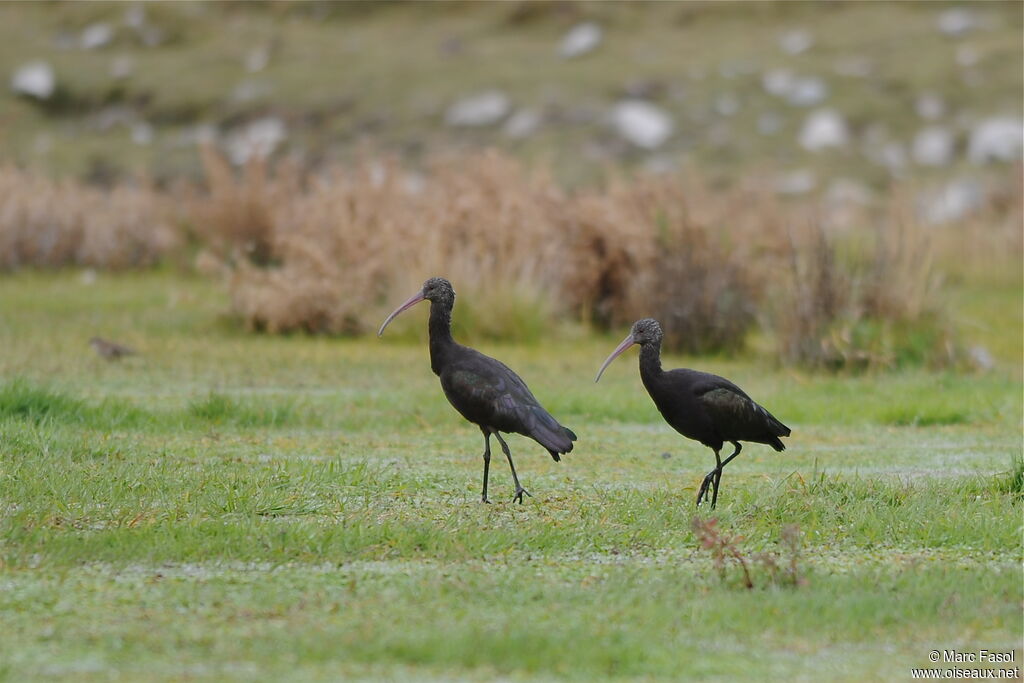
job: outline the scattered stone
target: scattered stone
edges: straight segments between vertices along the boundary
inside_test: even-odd
[[[798,76],[788,69],[779,68],[766,71],[762,76],[762,86],[767,93],[785,99],[794,106],[812,106],[821,102],[828,96],[828,86],[821,78],[810,76]]]
[[[801,147],[809,151],[818,151],[829,148],[844,147],[849,143],[849,131],[844,117],[834,109],[825,108],[813,111],[807,116],[799,134],[798,140]]]
[[[977,164],[983,164],[991,161],[1006,162],[1011,162],[1020,158],[1024,147],[1024,120],[1008,117],[994,117],[982,121],[975,126],[970,134],[967,157],[970,161]]]
[[[458,101],[449,107],[445,115],[445,121],[447,125],[457,127],[479,127],[493,125],[502,120],[508,113],[511,107],[510,99],[502,92],[497,90],[489,90],[469,96]]]
[[[783,174],[777,178],[775,184],[775,189],[778,194],[795,196],[809,193],[817,187],[817,178],[813,171],[809,169],[799,169]]]
[[[146,23],[145,8],[139,4],[135,4],[126,8],[123,19],[123,23],[127,26],[136,29],[142,28]]]
[[[955,7],[943,11],[938,16],[937,24],[940,31],[946,35],[956,37],[963,35],[975,28],[977,24],[977,17],[973,11],[964,7]]]
[[[612,112],[612,124],[621,137],[635,146],[647,149],[654,149],[659,147],[671,136],[674,127],[672,119],[666,112],[651,103],[641,100],[625,100],[616,104]]]
[[[39,100],[47,100],[53,95],[56,89],[56,78],[53,68],[45,61],[32,61],[17,68],[12,76],[10,84],[11,89],[17,93],[35,98]]]
[[[734,116],[740,110],[740,102],[737,96],[731,93],[726,93],[716,98],[715,105],[715,110],[719,115],[729,117]]]
[[[520,139],[531,136],[540,126],[542,122],[542,115],[538,110],[530,108],[523,108],[514,113],[506,122],[503,128],[503,133],[511,138]]]
[[[975,66],[980,59],[980,56],[975,48],[969,44],[964,44],[957,47],[955,55],[955,59],[958,65],[964,68],[969,68]]]
[[[893,172],[899,171],[907,166],[907,152],[904,144],[896,141],[891,141],[882,146],[880,156],[881,164]]]
[[[780,116],[773,112],[765,112],[760,114],[757,120],[757,128],[759,133],[766,136],[775,135],[781,130],[782,124],[782,120]]]
[[[107,23],[99,22],[90,25],[83,30],[80,37],[80,46],[84,49],[96,49],[107,45],[113,40],[114,34],[113,27]]]
[[[563,38],[558,51],[563,58],[569,59],[578,57],[590,52],[598,47],[603,37],[603,32],[600,26],[593,22],[587,22],[575,25]]]
[[[959,179],[948,183],[937,191],[927,191],[918,196],[918,215],[927,223],[936,225],[959,221],[981,206],[984,199],[984,191],[979,181]]]
[[[986,371],[993,369],[995,366],[995,361],[992,355],[986,347],[979,345],[974,345],[969,348],[968,353],[968,357],[971,364],[975,368],[979,370]]]
[[[231,134],[226,141],[226,145],[229,158],[235,165],[241,165],[253,158],[261,158],[269,156],[287,137],[287,129],[284,122],[280,119],[275,117],[267,117],[252,122],[243,128]]]
[[[779,47],[786,53],[792,55],[798,55],[808,50],[814,43],[813,37],[808,31],[800,29],[795,29],[786,32],[779,38]]]
[[[955,143],[953,134],[949,129],[939,126],[929,126],[919,131],[914,138],[912,148],[912,156],[916,164],[927,166],[945,166],[953,161]]]
[[[271,55],[271,49],[269,45],[263,45],[250,49],[247,53],[245,59],[245,69],[251,73],[255,73],[261,71],[267,67],[270,61]]]
[[[136,122],[131,127],[131,138],[134,143],[141,146],[148,145],[152,143],[154,136],[154,129],[149,123],[143,122]]]
[[[848,178],[836,178],[829,186],[824,197],[830,205],[837,207],[856,206],[867,206],[873,201],[873,195],[870,189],[862,182]]]
[[[131,76],[134,70],[134,61],[130,56],[124,55],[120,55],[112,59],[109,70],[111,78],[118,80],[122,80]]]
[[[268,96],[273,92],[273,85],[267,81],[252,79],[244,79],[235,86],[231,93],[230,97],[231,101],[238,103],[249,103]]]
[[[783,68],[776,68],[765,72],[762,76],[761,80],[763,89],[769,94],[778,97],[786,97],[792,92],[796,76],[791,70]]]
[[[918,115],[923,119],[933,121],[941,118],[945,114],[946,108],[944,100],[939,96],[933,93],[923,93],[915,100],[915,108]]]
[[[662,459],[668,459],[672,458],[672,454],[668,452],[664,452],[660,455]]]
[[[828,88],[825,82],[821,79],[814,77],[802,77],[795,80],[787,97],[788,102],[793,105],[802,107],[811,106],[818,104],[826,99],[828,95]]]

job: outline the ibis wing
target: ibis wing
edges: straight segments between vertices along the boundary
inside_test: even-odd
[[[698,399],[708,413],[712,415],[714,423],[722,426],[732,435],[734,440],[744,440],[775,443],[778,436],[789,436],[790,430],[761,406],[744,393],[727,386],[719,386],[708,390],[700,394]]]
[[[556,452],[567,452],[573,448],[569,432],[558,423],[538,402],[521,378],[503,363],[482,355],[471,362],[458,364],[443,374],[442,385],[453,405],[466,417],[472,421],[501,431],[518,433],[531,437],[550,450]]]

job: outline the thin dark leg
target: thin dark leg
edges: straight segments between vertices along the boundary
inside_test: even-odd
[[[697,505],[700,505],[708,492],[708,488],[712,487],[715,483],[715,474],[719,471],[718,469],[722,464],[722,457],[720,456],[718,451],[715,451],[715,462],[719,464],[706,476],[704,480],[700,482],[700,489],[697,493]]]
[[[521,486],[516,473],[510,451],[506,443],[496,430],[494,434],[498,440],[508,460],[516,489],[515,494],[513,498],[513,502],[518,501],[521,505],[523,502],[523,495],[531,497],[533,496]]]
[[[712,488],[712,493],[711,510],[716,507],[719,488],[723,467],[740,454],[742,448],[740,443],[736,441],[731,441],[735,448],[734,452],[722,462],[719,452],[715,451],[717,465],[715,469],[709,472],[702,483],[698,496],[697,504],[700,505],[701,501],[708,490],[709,486]]]
[[[490,432],[482,428],[485,438],[485,449],[483,454],[484,466],[483,478],[482,503],[489,503],[487,495],[489,472],[489,466],[491,454],[490,451],[489,442]]]

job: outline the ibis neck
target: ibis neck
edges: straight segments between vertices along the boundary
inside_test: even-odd
[[[660,358],[661,344],[660,340],[656,342],[645,343],[641,347],[639,355],[639,362],[641,375],[645,378],[658,376],[663,372]]]
[[[441,303],[431,302],[429,321],[428,325],[431,366],[434,373],[440,375],[441,368],[447,351],[453,347],[455,343],[451,334],[451,316],[452,306]]]

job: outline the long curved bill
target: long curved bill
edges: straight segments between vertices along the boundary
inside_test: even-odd
[[[604,371],[614,359],[630,347],[636,343],[631,332],[631,334],[627,336],[609,356],[604,362],[596,376],[595,383],[599,381]]]
[[[424,300],[424,296],[422,290],[415,294],[395,310],[385,319],[378,332],[377,336],[380,337],[389,323],[401,313],[418,303]]]

